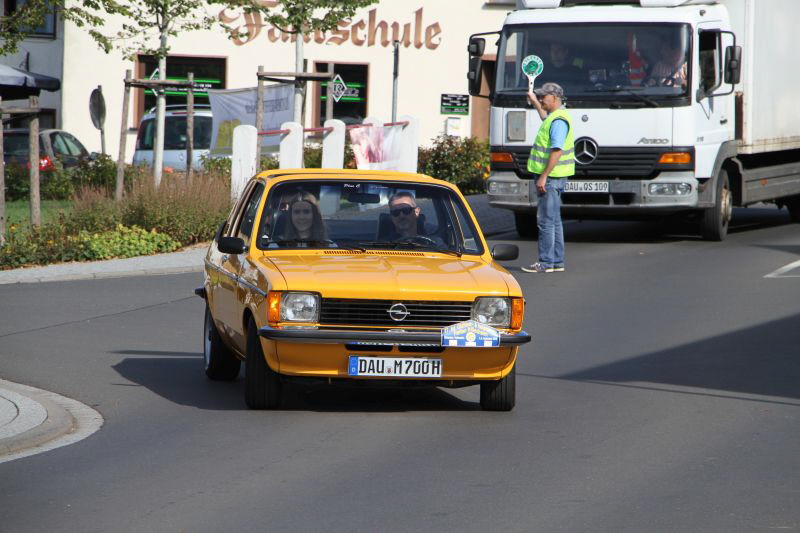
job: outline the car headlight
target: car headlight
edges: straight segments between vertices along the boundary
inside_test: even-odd
[[[281,295],[280,308],[280,321],[291,322],[303,322],[310,323],[317,322],[319,318],[320,302],[320,298],[318,294],[303,292],[283,292]]]
[[[509,298],[497,297],[480,297],[475,300],[472,310],[472,319],[478,322],[486,324],[495,327],[508,327],[511,320],[511,302]]]

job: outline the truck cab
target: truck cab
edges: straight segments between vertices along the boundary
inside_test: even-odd
[[[519,0],[519,9],[509,14],[499,34],[495,70],[488,97],[491,101],[490,129],[491,175],[486,188],[491,206],[513,209],[519,233],[525,237],[535,232],[536,195],[535,182],[526,168],[527,157],[542,120],[527,101],[528,80],[520,66],[526,56],[539,55],[545,67],[534,83],[556,82],[563,87],[574,130],[576,170],[562,197],[563,217],[610,218],[660,216],[684,211],[699,213],[704,237],[719,240],[726,234],[735,192],[730,180],[718,180],[726,162],[736,155],[734,84],[740,81],[740,52],[726,7],[714,1],[646,0],[588,5],[592,2],[549,0]],[[471,37],[470,92],[477,96],[482,53],[486,35]]]

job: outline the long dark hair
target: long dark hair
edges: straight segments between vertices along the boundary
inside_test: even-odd
[[[286,225],[286,239],[290,240],[299,238],[298,234],[291,217],[292,209],[293,205],[299,202],[308,202],[311,206],[313,217],[311,229],[311,240],[323,241],[328,239],[327,232],[316,197],[311,193],[304,191],[300,191],[289,200],[288,221]]]

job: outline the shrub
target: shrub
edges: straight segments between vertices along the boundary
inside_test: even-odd
[[[135,226],[129,228],[118,223],[114,230],[100,233],[90,233],[82,230],[75,239],[74,244],[76,251],[76,259],[83,260],[96,260],[131,257],[174,251],[181,245],[169,236],[153,230],[147,231]]]
[[[443,135],[434,139],[432,146],[428,148],[420,148],[419,152],[418,167],[418,172],[456,184],[464,194],[482,193],[485,189],[484,183],[489,174],[489,148],[488,141],[483,141],[473,138],[462,139],[457,137]]]

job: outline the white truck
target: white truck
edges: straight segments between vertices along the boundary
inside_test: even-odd
[[[800,60],[793,46],[800,23],[800,10],[796,0],[517,0],[517,10],[509,13],[500,31],[470,37],[469,94],[490,97],[491,175],[486,186],[491,206],[513,209],[519,234],[525,237],[535,235],[537,198],[534,181],[526,169],[527,157],[541,120],[526,100],[528,81],[520,68],[524,57],[540,56],[545,68],[535,83],[556,82],[563,86],[574,127],[576,171],[561,199],[564,218],[627,218],[687,214],[698,221],[700,234],[709,241],[725,238],[734,207],[769,201],[788,209],[793,222],[800,221]],[[483,58],[487,35],[499,34],[496,59]]]

